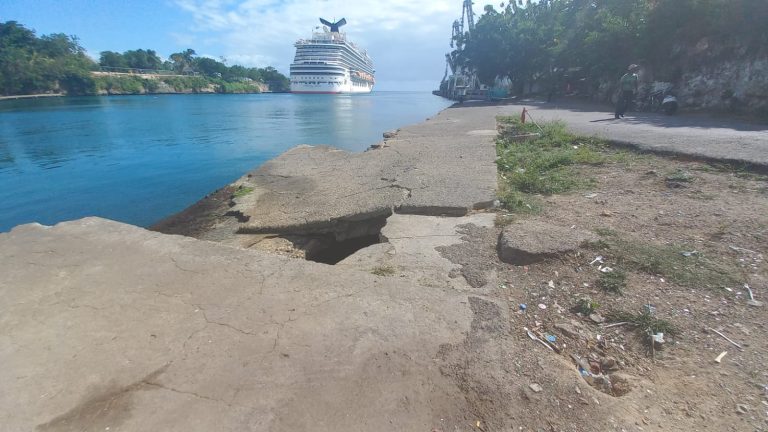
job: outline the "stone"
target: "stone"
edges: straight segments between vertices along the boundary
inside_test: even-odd
[[[560,331],[565,335],[573,339],[577,339],[581,337],[577,329],[573,326],[567,323],[558,323],[554,325],[554,328]]]
[[[514,265],[526,265],[536,263],[549,258],[554,258],[577,249],[587,242],[596,241],[597,237],[589,232],[558,226],[543,222],[527,220],[511,224],[505,227],[499,238],[498,247],[498,253],[501,260]]]
[[[748,414],[749,412],[749,406],[744,404],[737,404],[736,407],[736,412],[739,414]]]
[[[530,389],[535,392],[538,393],[542,391],[543,391],[543,389],[540,385],[536,383],[533,383],[529,385]]]
[[[749,300],[748,302],[747,300],[747,305],[755,307],[761,307],[765,304],[761,301],[755,300]]]
[[[616,370],[619,368],[619,367],[616,359],[612,357],[606,357],[601,360],[601,365],[604,371],[605,370],[611,371]]]
[[[607,320],[599,314],[598,313],[594,313],[589,315],[589,319],[598,324],[604,323]]]
[[[392,131],[387,131],[383,133],[383,138],[386,139],[395,138],[397,134],[397,130],[390,130]]]

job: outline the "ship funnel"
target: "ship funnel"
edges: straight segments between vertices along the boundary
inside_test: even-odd
[[[325,25],[330,27],[330,31],[338,33],[339,32],[339,28],[347,23],[345,19],[343,18],[340,20],[334,23],[332,23],[322,18],[320,18],[320,22]]]

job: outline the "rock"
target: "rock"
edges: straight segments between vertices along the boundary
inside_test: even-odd
[[[755,307],[761,307],[765,304],[761,301],[755,300],[749,300],[748,302],[747,300],[747,305]]]
[[[395,130],[391,130],[393,131],[387,131],[383,133],[383,138],[386,139],[395,138],[397,134],[397,131]]]
[[[619,369],[618,364],[616,359],[612,357],[606,357],[601,360],[601,365],[604,371],[605,370],[611,371]]]
[[[514,265],[526,265],[542,261],[548,258],[553,258],[577,249],[585,243],[598,240],[596,236],[589,232],[562,227],[538,221],[522,221],[506,226],[498,239],[498,253],[501,260]]]
[[[544,390],[543,389],[539,384],[535,383],[529,385],[530,389],[537,393],[538,393]]]
[[[577,339],[581,337],[577,329],[573,326],[567,323],[559,323],[554,325],[554,328],[560,331],[565,335],[573,339]]]
[[[590,320],[598,324],[602,323],[606,321],[606,319],[599,314],[598,313],[594,313],[589,315]]]
[[[744,404],[737,404],[736,407],[736,412],[739,414],[745,414],[749,413],[749,406]]]

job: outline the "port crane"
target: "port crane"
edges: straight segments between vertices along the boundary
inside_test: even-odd
[[[454,52],[446,54],[446,69],[439,90],[435,93],[451,99],[457,99],[461,100],[470,95],[480,87],[479,82],[474,71],[459,63],[461,57],[461,53],[467,40],[471,37],[475,27],[475,18],[472,0],[463,0],[462,5],[462,13],[461,18],[454,21],[452,25],[452,34],[450,44],[451,48],[455,48]],[[451,76],[447,75],[450,68]],[[467,30],[465,34],[465,27]]]

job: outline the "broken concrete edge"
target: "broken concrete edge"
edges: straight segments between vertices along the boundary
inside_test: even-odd
[[[314,235],[333,234],[337,240],[343,240],[351,238],[377,234],[386,223],[387,217],[391,216],[393,212],[391,208],[382,208],[374,211],[358,214],[348,217],[327,220],[309,221],[301,225],[267,226],[242,225],[237,229],[236,234],[261,234],[284,235]]]
[[[382,208],[374,211],[361,213],[334,219],[309,221],[300,225],[271,226],[243,225],[237,228],[236,234],[304,235],[335,234],[337,241],[360,236],[377,234],[386,222],[387,218],[393,214],[428,216],[463,217],[474,211],[490,209],[493,205],[493,201],[485,201],[473,204],[472,208],[460,207],[423,206],[403,204],[389,208]],[[360,229],[373,224],[377,227],[373,229]]]
[[[760,174],[768,175],[768,163],[761,163],[737,158],[708,156],[698,153],[689,153],[662,147],[649,147],[629,141],[613,139],[609,139],[599,136],[592,137],[604,140],[610,145],[614,147],[628,149],[643,154],[649,154],[670,157],[683,161],[695,161],[710,164],[725,165],[735,170],[742,170]]]

